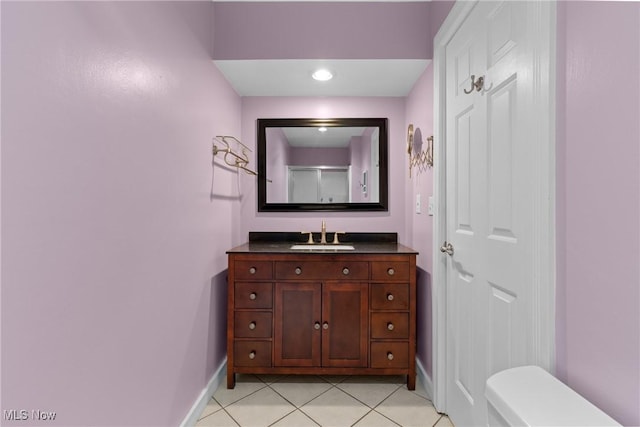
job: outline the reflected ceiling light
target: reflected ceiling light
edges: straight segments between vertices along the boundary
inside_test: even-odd
[[[327,128],[325,127],[319,127],[318,130],[320,132],[326,132],[327,130]]]
[[[327,81],[331,79],[332,79],[333,75],[329,70],[325,69],[317,69],[312,75],[313,79],[320,81]]]

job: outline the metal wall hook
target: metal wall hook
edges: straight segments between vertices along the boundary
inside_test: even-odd
[[[475,79],[475,75],[471,75],[471,86],[470,90],[467,91],[465,88],[464,93],[467,94],[471,94],[474,90],[474,89],[479,92],[482,90],[484,83],[484,78],[485,77],[481,76],[476,80]]]

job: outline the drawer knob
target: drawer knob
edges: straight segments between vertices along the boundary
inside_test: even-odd
[[[253,292],[249,295],[249,299],[251,300],[255,300],[257,298],[257,294],[254,292]]]
[[[248,327],[249,327],[250,330],[254,330],[256,327],[256,323],[254,322],[250,322]]]
[[[329,326],[327,322],[324,322],[323,325],[323,329],[327,330],[329,327]]]
[[[257,272],[257,269],[254,267],[250,267],[249,269],[249,273],[253,275]]]
[[[314,327],[314,329],[318,330],[322,327],[321,326],[319,322],[315,322]]]
[[[387,271],[388,275],[393,276],[395,274],[395,270],[393,268],[389,268]]]
[[[389,322],[387,325],[387,329],[390,331],[393,331],[394,330],[394,326],[393,323]]]
[[[250,360],[251,358],[252,360],[255,359],[256,355],[256,352],[255,351],[251,351],[248,356]]]
[[[345,267],[344,267],[342,271],[342,272],[344,275],[348,275],[350,272],[349,268]]]
[[[390,361],[394,359],[394,357],[393,353],[389,352],[387,354],[387,359],[390,360]]]
[[[393,301],[394,299],[394,295],[392,294],[387,294],[387,300],[389,301]]]
[[[302,273],[302,269],[300,267],[296,267],[295,269],[295,273],[296,275],[300,275]]]

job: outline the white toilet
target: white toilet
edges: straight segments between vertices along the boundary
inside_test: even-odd
[[[488,426],[616,426],[621,425],[573,390],[541,368],[536,366],[523,366],[502,371],[495,374],[487,380],[485,393],[488,404]]]

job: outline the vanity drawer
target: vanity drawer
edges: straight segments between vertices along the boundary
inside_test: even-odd
[[[235,262],[234,270],[235,280],[262,280],[271,279],[273,275],[272,261],[260,261],[242,260]]]
[[[410,275],[410,266],[409,262],[397,261],[380,261],[371,264],[372,276],[372,281],[409,281]]]
[[[408,360],[409,342],[371,342],[371,368],[408,368]]]
[[[371,308],[375,310],[408,310],[409,306],[409,285],[403,283],[399,284],[377,283],[371,284]]]
[[[338,261],[334,262],[314,261],[282,261],[276,262],[275,269],[275,273],[276,279],[282,279],[293,280],[297,279],[304,280],[339,280],[343,279],[356,280],[368,280],[368,273],[369,263],[360,261]]]
[[[240,367],[253,366],[270,367],[272,355],[271,346],[271,342],[267,341],[234,341],[234,365]]]
[[[409,313],[377,312],[371,314],[371,338],[376,339],[407,339],[409,335]]]
[[[246,338],[269,338],[272,334],[272,313],[263,311],[236,311],[234,314],[234,333],[235,337]]]
[[[241,283],[236,282],[234,286],[235,297],[234,298],[234,304],[235,308],[249,309],[272,308],[273,304],[273,287],[272,283],[249,282]]]

